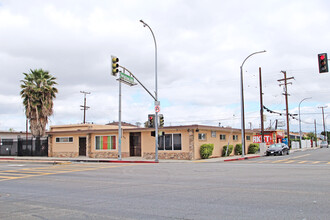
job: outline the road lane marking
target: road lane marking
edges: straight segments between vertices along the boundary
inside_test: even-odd
[[[301,161],[299,162],[298,163],[298,164],[307,163],[309,161]]]
[[[308,156],[312,154],[306,154],[304,155],[293,157],[291,157],[291,159],[295,159]]]
[[[279,163],[284,162],[290,160],[288,159],[284,159],[282,160],[278,160],[271,162],[274,163]]]
[[[286,164],[297,162],[296,161],[296,160],[289,160],[285,162],[282,162]]]
[[[0,181],[3,181],[17,179],[21,179],[25,178],[43,176],[48,175],[52,175],[66,173],[68,173],[86,171],[104,169],[109,168],[113,168],[129,166],[136,166],[139,164],[121,164],[119,165],[115,164],[117,165],[98,166],[94,166],[88,165],[84,166],[80,165],[79,166],[71,165],[66,165],[65,169],[63,169],[63,165],[54,167],[53,166],[47,167],[28,168],[16,170],[6,170],[0,171]]]

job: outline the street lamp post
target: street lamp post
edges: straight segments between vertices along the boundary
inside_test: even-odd
[[[326,139],[325,135],[326,135],[325,123],[324,112],[324,108],[327,108],[329,106],[323,106],[321,107],[317,107],[322,109],[323,122],[324,136],[325,141]]]
[[[299,143],[299,147],[302,148],[301,143],[302,138],[301,125],[301,120],[300,107],[301,103],[305,100],[310,99],[313,97],[308,97],[303,99],[302,99],[299,104],[298,108],[299,114],[299,137],[300,135]]]
[[[159,106],[158,95],[157,70],[157,45],[155,36],[150,26],[147,24],[142,20],[139,21],[145,26],[143,27],[148,27],[152,34],[154,40],[155,48],[155,106]],[[155,107],[155,161],[158,162],[158,112]]]
[[[265,50],[263,51],[261,51],[255,52],[251,54],[247,57],[245,59],[240,67],[240,80],[241,82],[240,86],[241,94],[241,127],[242,151],[242,157],[244,157],[245,153],[245,125],[244,108],[244,100],[243,83],[243,66],[247,59],[252,56],[259,53],[263,53],[267,51]]]

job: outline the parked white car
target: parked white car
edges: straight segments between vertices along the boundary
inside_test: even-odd
[[[329,146],[327,142],[328,141],[322,141],[320,145],[320,148],[326,147],[327,149]]]

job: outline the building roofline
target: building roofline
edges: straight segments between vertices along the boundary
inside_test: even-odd
[[[192,124],[194,125],[189,125],[169,126],[159,128],[160,131],[172,130],[177,129],[184,129],[203,130],[224,131],[235,131],[239,132],[242,130],[240,129],[228,127],[221,127],[204,125]],[[118,129],[117,128],[105,129],[104,128],[100,129],[94,128],[96,129],[90,128],[92,129],[74,130],[50,131],[46,132],[48,135],[59,134],[77,134],[81,133],[85,134],[90,133],[101,133],[118,131]],[[154,128],[128,127],[122,127],[123,131],[130,132],[148,131],[152,131],[156,130]],[[71,125],[67,126],[63,125],[61,126],[54,126],[54,128],[64,128],[69,127],[67,128],[78,127],[82,125]],[[246,132],[251,133],[253,133],[253,130],[247,129],[246,128]]]

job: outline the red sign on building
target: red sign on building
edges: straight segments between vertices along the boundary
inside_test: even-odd
[[[264,142],[268,145],[273,144],[273,138],[271,134],[267,134],[265,135],[264,136]],[[253,143],[262,143],[262,135],[254,135],[253,138]]]

